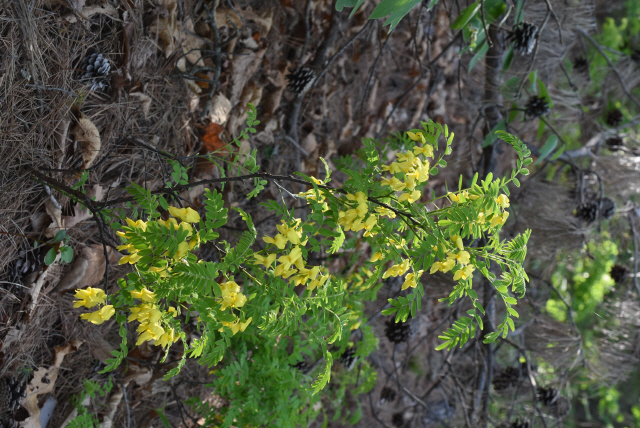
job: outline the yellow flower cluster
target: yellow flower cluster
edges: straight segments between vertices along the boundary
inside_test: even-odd
[[[464,280],[470,277],[475,269],[473,265],[469,264],[470,260],[470,254],[464,250],[459,250],[457,253],[449,252],[445,261],[434,262],[430,270],[431,275],[437,271],[440,271],[445,273],[453,269],[457,263],[460,267],[454,275],[454,280],[464,279]]]
[[[359,191],[354,195],[349,193],[346,196],[349,201],[353,201],[357,203],[357,207],[349,209],[346,211],[339,211],[338,223],[342,226],[345,231],[351,230],[355,232],[365,229],[366,231],[364,236],[372,236],[372,228],[377,224],[377,217],[372,212],[367,219],[367,216],[369,207],[367,201],[368,199],[364,192]]]
[[[191,208],[178,208],[170,206],[168,209],[172,216],[167,220],[157,220],[157,224],[161,225],[172,230],[187,232],[187,238],[192,237],[189,241],[184,241],[178,244],[178,248],[173,258],[175,260],[179,260],[183,258],[200,243],[200,237],[198,232],[194,233],[192,223],[196,223],[200,222],[200,217],[198,213]],[[117,235],[124,239],[124,244],[117,247],[118,251],[127,250],[129,254],[120,259],[119,264],[136,264],[142,257],[134,246],[126,241],[136,236],[136,232],[132,231],[128,232],[118,230]],[[146,222],[142,220],[133,221],[127,218],[126,222],[131,229],[142,231],[146,231],[148,224],[154,222]],[[167,268],[151,268],[151,270],[158,272],[164,277],[168,276]],[[182,220],[179,224],[176,218]],[[168,252],[163,255],[167,256]]]
[[[145,302],[130,308],[131,313],[128,318],[129,323],[137,319],[140,324],[137,330],[139,336],[135,346],[137,346],[146,341],[154,341],[154,345],[166,347],[177,341],[177,337],[173,328],[164,328],[161,323],[163,314],[156,304],[157,299],[155,294],[146,288],[142,290],[130,292],[134,298],[140,299]],[[177,314],[176,308],[170,307],[168,311],[174,318]]]
[[[320,275],[320,267],[316,266],[310,268],[306,267],[301,246],[305,245],[307,241],[301,242],[302,234],[301,219],[293,219],[293,225],[289,225],[284,222],[276,227],[280,233],[273,237],[266,236],[262,238],[266,243],[274,244],[279,250],[284,250],[288,243],[292,244],[288,254],[284,254],[279,257],[274,253],[265,256],[257,254],[254,255],[256,263],[264,266],[269,269],[277,259],[278,262],[273,271],[275,275],[280,276],[285,279],[294,276],[290,281],[295,285],[306,285],[310,292],[321,286],[329,279],[329,274]]]
[[[408,132],[409,137],[414,141],[420,141],[424,146],[415,146],[412,151],[395,155],[399,161],[392,162],[391,165],[383,165],[382,170],[392,173],[392,177],[387,179],[382,179],[382,185],[390,187],[395,191],[401,192],[407,190],[398,197],[399,202],[407,201],[412,203],[420,199],[422,193],[415,189],[417,185],[427,181],[429,177],[430,164],[428,160],[423,160],[420,155],[433,158],[433,147],[428,144],[425,145],[426,140],[422,133],[416,133]],[[404,181],[403,181],[394,176],[398,173],[404,173]]]
[[[236,282],[232,280],[219,285],[222,291],[221,306],[221,310],[223,311],[230,307],[233,308],[241,308],[246,302],[247,298],[240,291],[240,287]]]
[[[218,330],[222,332],[224,329],[224,327],[229,327],[232,331],[233,335],[237,334],[239,332],[237,331],[244,332],[247,327],[251,322],[252,321],[252,317],[250,317],[250,318],[243,322],[242,322],[238,319],[237,318],[234,322],[230,322],[222,321],[223,327]]]
[[[77,289],[75,295],[76,299],[80,299],[75,301],[73,307],[75,308],[82,307],[91,308],[105,303],[106,295],[103,289],[89,287],[85,289]],[[95,325],[101,324],[111,318],[115,314],[115,310],[112,305],[106,305],[94,312],[82,314],[81,319],[87,320]]]

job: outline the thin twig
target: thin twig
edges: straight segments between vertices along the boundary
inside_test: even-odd
[[[631,93],[624,80],[615,66],[610,59],[604,52],[602,48],[585,30],[576,27],[576,31],[580,32],[598,51],[605,59],[611,69],[614,73],[625,93],[629,98],[636,106],[640,107],[640,103]]]

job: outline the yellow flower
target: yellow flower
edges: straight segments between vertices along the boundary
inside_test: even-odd
[[[404,290],[410,287],[414,289],[417,285],[417,282],[421,276],[423,272],[421,269],[420,271],[407,274],[405,278],[405,280],[402,286],[402,290]]]
[[[171,215],[180,219],[183,221],[190,223],[197,223],[201,220],[198,212],[189,207],[180,209],[176,207],[170,206],[168,209]]]
[[[503,225],[504,225],[509,215],[509,212],[505,212],[501,215],[494,215],[494,216],[491,221],[491,227],[494,227],[498,225],[498,224]]]
[[[135,346],[138,346],[146,341],[157,340],[165,333],[165,330],[159,325],[155,323],[142,323],[136,331],[141,332]]]
[[[257,263],[261,264],[268,268],[272,265],[276,258],[276,254],[272,253],[267,256],[266,257],[258,254],[254,254]]]
[[[125,219],[128,225],[133,228],[142,229],[144,232],[146,229],[147,224],[141,220],[138,220],[135,222],[128,218]]]
[[[406,186],[406,184],[397,178],[395,177],[390,178],[392,179],[383,179],[381,182],[382,185],[391,187],[394,191],[403,191]]]
[[[383,207],[376,207],[375,210],[378,213],[383,216],[386,216],[390,218],[395,218],[396,216],[396,214],[391,210],[387,208]]]
[[[423,145],[425,142],[426,141],[424,136],[421,132],[415,133],[407,131],[407,134],[411,140],[416,141],[420,141]]]
[[[284,264],[280,264],[275,267],[274,273],[276,276],[280,276],[285,279],[289,277],[297,272],[296,269],[292,269],[286,268],[285,270],[285,266]]]
[[[128,318],[129,322],[136,320],[142,323],[149,323],[153,324],[158,322],[162,317],[162,313],[156,305],[145,303],[137,306],[130,307],[131,313]]]
[[[189,251],[189,243],[185,241],[182,241],[178,246],[178,248],[173,258],[174,260],[178,260],[184,258],[187,254]]]
[[[461,279],[465,280],[471,276],[474,269],[475,269],[473,265],[468,265],[463,268],[459,269],[454,275],[453,279],[456,281]]]
[[[449,193],[447,196],[454,202],[458,203],[462,202],[461,195],[458,195],[454,193],[450,192]]]
[[[470,254],[466,251],[460,251],[455,257],[460,264],[465,265],[469,263],[470,258]]]
[[[177,316],[177,311],[175,307],[170,306],[167,311],[168,313],[172,314],[172,318],[173,317]]]
[[[180,229],[188,232],[187,237],[191,236],[193,233],[193,229],[192,225],[187,222],[182,221],[179,225],[178,229]]]
[[[354,195],[349,193],[346,195],[347,199],[352,201],[354,200],[360,204],[365,204],[368,199],[364,192],[359,191]]]
[[[133,264],[137,263],[142,257],[141,255],[140,255],[136,252],[135,252],[123,257],[119,260],[119,265],[126,264],[126,263]]]
[[[263,237],[263,240],[268,243],[275,244],[277,248],[281,250],[285,248],[287,242],[287,238],[283,235],[278,233],[275,237],[275,239],[268,236]]]
[[[409,259],[404,259],[401,263],[393,266],[386,271],[383,275],[383,279],[385,279],[391,276],[400,276],[405,274],[408,270],[410,266],[410,264]]]
[[[443,262],[442,261],[441,266],[440,270],[445,273],[451,270],[455,265],[455,259],[449,258],[448,258]]]
[[[329,279],[329,274],[326,274],[322,276],[309,282],[308,286],[307,284],[307,288],[311,293],[315,288],[320,287]]]
[[[146,288],[144,288],[140,291],[132,291],[131,294],[134,298],[137,298],[142,300],[146,302],[153,303],[156,301],[156,295],[152,292]]]
[[[463,247],[463,242],[461,237],[457,235],[455,235],[451,237],[451,241],[456,245],[458,249],[463,250],[464,246]]]
[[[289,269],[291,265],[295,264],[298,259],[302,257],[302,251],[299,246],[295,246],[288,255],[279,256],[278,261],[284,265],[284,269],[287,270]]]
[[[426,145],[422,147],[416,145],[413,149],[414,154],[416,155],[423,154],[427,157],[433,157],[433,147],[430,145]]]
[[[392,162],[392,164],[388,166],[386,165],[384,165],[381,167],[382,171],[387,171],[393,174],[400,172],[402,172],[400,165],[398,162]]]
[[[191,239],[189,242],[189,251],[193,250],[200,242],[200,238],[199,233],[196,233]]]
[[[115,311],[114,307],[111,305],[106,305],[97,311],[90,313],[86,313],[81,315],[81,319],[87,320],[92,323],[97,325],[101,324],[109,319],[114,315]]]
[[[400,202],[407,200],[410,204],[420,199],[421,195],[421,191],[416,190],[410,193],[405,193],[401,194],[398,200]]]
[[[173,328],[170,329],[165,331],[159,338],[154,341],[154,345],[163,346],[161,347],[166,347],[174,343],[177,339],[175,332]]]
[[[126,244],[116,247],[117,251],[121,251],[126,250],[130,252],[134,252],[136,251],[134,246],[131,244]]]
[[[383,255],[381,252],[377,252],[373,254],[370,260],[370,262],[375,262],[381,259],[382,259]]]
[[[496,203],[497,203],[504,209],[508,208],[510,206],[509,199],[506,194],[502,194],[498,196],[500,197],[495,198]]]
[[[219,329],[221,333],[224,329],[224,327],[228,327],[232,330],[233,335],[234,335],[239,331],[244,332],[247,327],[251,322],[252,321],[252,317],[243,322],[240,322],[238,318],[232,323],[223,321],[222,324],[223,324],[223,328]]]
[[[238,284],[233,281],[229,281],[220,285],[220,287],[222,292],[221,309],[223,311],[230,307],[235,308],[239,308],[243,306],[246,302],[246,296],[240,293],[240,288]]]
[[[485,222],[485,216],[484,212],[479,212],[478,215],[476,222],[479,224],[484,224]]]
[[[171,230],[171,225],[173,225],[173,229],[178,229],[178,224],[175,218],[171,217],[167,220],[158,220],[157,223]]]
[[[442,269],[442,263],[440,262],[434,262],[430,270],[430,274],[433,274],[438,271]]]
[[[73,307],[76,308],[83,306],[87,308],[91,308],[97,305],[105,303],[106,295],[103,289],[89,287],[85,289],[78,289],[75,293],[75,297],[80,300],[75,301]]]

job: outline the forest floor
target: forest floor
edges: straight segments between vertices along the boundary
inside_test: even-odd
[[[457,60],[462,43],[449,28],[452,9],[442,6],[429,13],[414,9],[390,35],[380,21],[367,21],[371,8],[364,8],[349,20],[347,12],[337,13],[332,1],[272,0],[221,1],[213,13],[205,7],[212,2],[189,0],[34,0],[17,0],[0,4],[0,141],[0,269],[3,287],[0,291],[0,375],[19,376],[52,366],[57,350],[64,358],[47,393],[39,396],[40,406],[51,396],[57,403],[48,427],[60,427],[74,409],[70,399],[82,391],[84,379],[105,381],[110,375],[98,373],[120,339],[115,321],[96,326],[79,320],[81,310],[72,308],[73,290],[102,283],[106,265],[101,240],[102,228],[89,211],[38,179],[35,171],[71,188],[87,170],[86,192],[100,201],[123,197],[130,182],[152,190],[163,187],[171,172],[168,157],[190,167],[189,182],[219,177],[220,170],[197,155],[243,156],[255,149],[261,170],[276,175],[290,175],[297,171],[318,177],[324,173],[323,157],[334,172],[341,157],[355,154],[365,138],[383,139],[389,133],[408,130],[431,118],[457,134],[447,168],[429,182],[429,190],[440,196],[456,185],[461,173],[466,179],[482,168],[483,142],[487,133],[484,65],[468,71],[469,59]],[[438,334],[452,314],[437,300],[448,295],[452,282],[436,275],[429,278],[423,313],[412,321],[410,342],[395,344],[385,338],[385,317],[377,316],[389,297],[399,291],[400,284],[390,283],[365,310],[381,342],[371,361],[378,371],[378,383],[368,396],[360,397],[363,417],[357,426],[429,426],[449,419],[456,410],[446,397],[467,394],[464,390],[477,380],[477,349],[451,362],[446,353],[434,352]],[[202,386],[210,370],[190,360],[175,379],[166,383],[161,379],[182,355],[175,346],[164,364],[161,349],[144,344],[132,349],[122,369],[114,374],[115,392],[90,404],[101,420],[113,419],[113,426],[149,427],[161,426],[156,409],[162,408],[172,427],[199,426],[182,404],[186,398],[197,395],[212,402],[223,400]],[[225,207],[240,207],[252,216],[260,237],[275,230],[276,220],[258,203],[282,197],[291,208],[298,203],[272,182],[256,199],[245,199],[249,187],[240,182],[224,187]],[[511,224],[510,236],[524,229],[528,213],[541,210],[539,203],[553,193],[556,203],[539,217],[544,224],[559,209],[569,216],[576,198],[567,187],[531,186],[523,198],[521,223]],[[71,263],[43,266],[47,247],[33,245],[51,238],[65,228],[76,256]],[[287,88],[287,74],[305,65],[319,78],[303,98]],[[256,133],[233,153],[226,145],[244,128],[250,103],[256,106],[260,123]],[[121,254],[109,248],[107,291],[114,290],[129,268],[117,265]],[[584,229],[571,219],[552,225],[553,230],[575,228],[561,247],[579,247]],[[242,232],[242,219],[231,215],[221,237],[233,243]],[[197,186],[179,194],[185,204],[201,208],[205,186]],[[98,53],[109,63],[108,72],[88,75],[85,60]],[[559,337],[574,350],[577,338],[546,319],[547,334]],[[510,170],[516,157],[505,146],[497,158],[497,172]],[[536,127],[524,124],[519,127],[519,138],[535,142]],[[330,261],[332,271],[349,269],[346,255]],[[399,391],[397,399],[381,399],[382,388],[390,386]],[[534,294],[542,303],[551,290],[542,287]],[[347,393],[345,406],[353,411],[359,404]],[[25,408],[13,415],[17,422],[30,416]],[[541,277],[550,273],[552,263],[537,269]],[[346,177],[336,172],[332,184],[338,187]],[[205,260],[213,250],[204,246],[198,255]],[[439,379],[448,371],[456,373],[453,381]],[[540,259],[554,252],[541,245]],[[307,189],[293,184],[287,191],[296,193]],[[526,311],[535,312],[538,307],[534,302]],[[515,70],[524,75],[525,64]]]

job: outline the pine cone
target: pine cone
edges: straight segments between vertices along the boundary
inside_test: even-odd
[[[386,322],[385,334],[389,341],[394,343],[398,343],[405,342],[409,338],[411,330],[410,324],[406,322],[395,323],[393,318]]]
[[[514,367],[507,367],[496,375],[493,379],[493,384],[494,388],[497,392],[502,391],[516,385],[521,381],[522,376],[521,369]]]
[[[601,217],[605,219],[610,220],[615,215],[616,211],[616,207],[615,203],[612,199],[605,197],[602,201],[602,210]]]
[[[22,284],[22,278],[30,273],[35,271],[40,264],[35,251],[29,250],[20,250],[15,260],[9,264],[4,275],[8,282]]]
[[[339,361],[345,368],[350,369],[353,365],[357,356],[355,356],[356,350],[355,346],[350,348],[347,348],[343,353],[340,358]]]
[[[402,427],[404,424],[404,416],[402,412],[397,412],[392,415],[392,424],[396,427]]]
[[[525,117],[535,118],[543,116],[549,113],[550,109],[549,104],[546,98],[537,96],[533,96],[529,98],[529,99],[525,107]]]
[[[551,387],[537,387],[537,398],[542,404],[546,406],[550,406],[554,404],[558,400],[559,392],[555,388]]]
[[[0,379],[0,415],[13,414],[20,406],[20,402],[26,395],[26,380],[17,380],[12,377],[4,377]]]
[[[527,22],[523,22],[513,27],[513,31],[509,36],[513,41],[514,45],[514,49],[522,55],[528,55],[533,52],[538,36],[538,28],[535,24]]]
[[[616,264],[611,269],[609,274],[616,284],[622,284],[629,271],[626,266],[622,265]]]
[[[618,127],[622,122],[624,118],[623,114],[620,109],[614,109],[610,111],[609,111],[606,116],[605,118],[605,122],[608,126],[613,127]]]
[[[381,403],[388,402],[386,401],[391,402],[395,401],[396,397],[396,391],[392,388],[384,386],[382,390],[380,396],[380,401]]]
[[[110,71],[110,64],[107,58],[101,54],[93,53],[82,60],[81,67],[82,73],[79,79],[91,85],[91,90],[97,90],[104,91],[108,86],[108,81],[106,78]]]
[[[521,420],[519,418],[512,422],[504,422],[499,425],[499,428],[529,428],[530,424],[527,420]]]
[[[287,88],[291,91],[297,94],[303,94],[307,92],[310,88],[316,78],[315,73],[310,68],[306,67],[299,67],[293,70],[290,69],[291,73],[288,75],[286,77],[289,82]]]
[[[583,73],[588,71],[589,65],[588,61],[584,56],[580,56],[575,59],[573,63],[574,70],[579,73]]]
[[[598,201],[591,201],[582,204],[578,207],[576,212],[576,216],[584,221],[589,224],[593,222],[597,219],[598,205]]]
[[[618,147],[624,146],[624,142],[622,138],[618,136],[614,136],[607,139],[605,143],[608,148],[613,149],[617,148]]]
[[[19,426],[18,422],[11,418],[7,416],[0,416],[0,428],[18,428]]]

